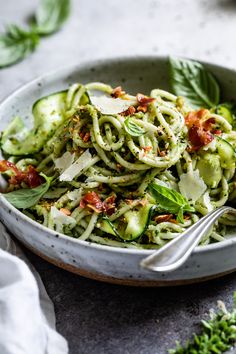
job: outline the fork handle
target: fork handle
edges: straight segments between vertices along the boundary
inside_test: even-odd
[[[223,206],[206,215],[194,224],[184,232],[155,252],[149,256],[143,259],[140,263],[141,267],[154,271],[159,272],[169,272],[174,270],[180,267],[188,258],[194,249],[198,244],[204,235],[209,231],[211,227],[223,214],[228,213],[232,213],[236,214],[236,210],[230,207]]]

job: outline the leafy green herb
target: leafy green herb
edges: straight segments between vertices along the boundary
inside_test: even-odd
[[[235,346],[236,340],[236,303],[232,312],[228,312],[223,303],[218,301],[219,313],[212,313],[210,316],[210,320],[207,321],[203,320],[202,323],[203,327],[202,334],[198,335],[194,335],[193,341],[188,341],[184,347],[178,342],[175,349],[169,350],[169,354],[219,354],[223,353],[227,350]],[[233,297],[236,298],[236,292]]]
[[[145,132],[145,131],[135,123],[132,119],[133,118],[127,118],[124,122],[124,127],[127,133],[130,135],[134,137],[138,137],[146,133]]]
[[[29,31],[24,30],[15,25],[8,26],[6,33],[0,35],[0,68],[6,67],[24,59],[28,55],[33,52],[39,43],[40,35],[48,35],[60,29],[69,16],[70,10],[70,0],[41,0],[38,10],[36,12],[35,19]]]
[[[49,190],[45,193],[43,197],[45,198],[43,199],[51,199],[60,198],[62,194],[66,193],[69,190],[65,187],[57,187],[57,188],[50,190]]]
[[[40,199],[48,190],[52,181],[53,177],[48,177],[42,173],[40,174],[45,178],[46,182],[43,184],[35,188],[27,189],[21,189],[11,192],[4,194],[4,197],[15,207],[19,209],[24,209],[29,208],[37,204]]]
[[[185,97],[188,101],[194,108],[207,107],[209,108],[215,106],[219,103],[220,91],[219,86],[213,75],[205,69],[203,65],[197,62],[189,60],[184,59],[180,59],[171,57],[169,60],[170,66],[170,70],[171,86],[176,95]]]
[[[174,214],[177,214],[177,220],[182,223],[184,222],[183,215],[184,212],[194,212],[194,208],[189,205],[187,200],[186,199],[186,198],[176,191],[167,187],[159,185],[155,183],[151,183],[148,187],[151,193],[155,199],[158,204],[158,208],[162,210],[167,211]]]
[[[35,31],[41,35],[47,35],[59,30],[64,23],[67,19],[69,15],[70,11],[70,0],[41,0],[40,5],[36,13],[35,20]]]
[[[39,42],[39,37],[36,33],[32,31],[28,32],[14,25],[8,27],[6,34],[0,36],[0,68],[13,64],[21,60],[32,52],[33,52]]]

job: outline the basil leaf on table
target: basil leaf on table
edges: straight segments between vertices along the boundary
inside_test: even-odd
[[[59,30],[64,23],[67,19],[70,13],[70,0],[41,0],[38,10],[36,11],[34,28],[38,34],[43,35],[47,35]]]
[[[151,183],[148,187],[151,193],[155,199],[158,204],[158,208],[159,208],[164,211],[167,211],[174,214],[177,214],[177,220],[181,222],[182,223],[184,222],[183,217],[183,213],[186,212],[194,212],[194,208],[189,205],[187,200],[186,199],[186,198],[176,191],[167,187],[159,185],[155,183]]]
[[[145,132],[145,131],[135,123],[132,119],[133,118],[127,118],[124,122],[124,127],[126,132],[130,135],[134,137],[138,137],[146,133]]]
[[[21,60],[32,52],[33,52],[39,42],[39,36],[34,32],[29,32],[22,29],[15,25],[10,25],[5,34],[0,35],[0,68],[13,64]]]
[[[42,173],[40,174],[45,178],[46,182],[43,184],[35,188],[24,189],[20,189],[15,191],[4,194],[3,194],[6,199],[15,207],[19,209],[24,209],[29,208],[35,205],[40,199],[48,190],[52,181],[53,177],[48,177]]]
[[[182,96],[186,98],[189,103],[195,108],[199,108],[204,107],[210,108],[215,106],[219,103],[220,93],[219,85],[213,75],[209,71],[205,69],[203,65],[197,62],[189,60],[170,57],[169,59],[170,69],[170,81],[173,92],[178,96]]]
[[[70,14],[70,0],[41,0],[37,11],[36,12],[35,19],[29,31],[22,30],[22,29],[15,25],[9,26],[5,34],[0,34],[0,68],[9,66],[21,60],[34,51],[39,42],[40,35],[47,35],[59,30]]]

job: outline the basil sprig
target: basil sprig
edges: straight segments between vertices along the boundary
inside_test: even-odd
[[[33,52],[39,42],[39,36],[35,32],[22,30],[22,29],[15,25],[12,25],[8,27],[7,31],[4,35],[0,35],[0,68],[11,65],[21,60],[32,52]]]
[[[130,136],[137,137],[141,136],[146,133],[145,132],[145,131],[135,123],[132,119],[133,118],[127,118],[124,122],[124,126],[125,130]]]
[[[48,177],[42,173],[41,174],[45,179],[46,182],[35,188],[25,189],[21,189],[11,192],[4,194],[4,197],[15,207],[19,209],[24,209],[29,208],[37,204],[40,199],[48,190],[52,181],[53,177]]]
[[[213,75],[201,64],[195,61],[170,57],[169,61],[170,67],[170,81],[173,92],[178,96],[183,96],[194,108],[198,108],[205,107],[210,108],[215,106],[219,103],[220,93],[219,85]]]
[[[0,68],[6,67],[22,60],[31,53],[33,52],[40,42],[40,36],[44,35],[48,35],[60,29],[69,16],[70,8],[70,0],[41,0],[38,10],[36,12],[35,19],[32,24],[30,29],[27,31],[15,25],[9,26],[5,34],[0,35]]]
[[[236,291],[234,294],[234,306],[231,311],[225,308],[225,304],[220,301],[218,303],[218,311],[210,313],[209,319],[205,319],[201,321],[202,325],[201,331],[198,335],[194,334],[191,340],[187,340],[186,345],[181,345],[178,341],[176,344],[176,348],[168,350],[168,354],[186,354],[195,353],[199,354],[222,353],[235,353],[236,343]]]
[[[69,16],[70,10],[70,0],[41,0],[39,7],[36,12],[35,19],[35,29],[38,34],[43,35],[47,35],[52,33],[60,29]]]
[[[155,183],[151,183],[148,187],[151,193],[155,199],[158,204],[157,206],[160,210],[167,211],[169,212],[177,215],[177,220],[182,223],[184,222],[183,215],[184,212],[194,212],[195,210],[194,208],[189,205],[187,200],[186,199],[186,198],[176,191],[167,187],[159,185]]]

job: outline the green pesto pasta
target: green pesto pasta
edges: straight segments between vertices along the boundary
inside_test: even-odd
[[[80,240],[118,247],[143,248],[158,248],[177,236],[205,214],[235,198],[235,160],[236,134],[232,123],[215,111],[206,109],[195,110],[185,102],[184,97],[179,97],[160,89],[153,89],[147,96],[142,94],[133,95],[125,93],[120,87],[114,88],[103,83],[96,82],[85,85],[75,83],[68,90],[48,96],[37,101],[37,113],[46,110],[45,121],[26,136],[27,147],[24,151],[24,140],[19,141],[20,128],[13,140],[7,129],[3,134],[2,151],[7,159],[0,162],[0,170],[9,182],[6,198],[21,189],[28,193],[30,188],[43,188],[45,176],[50,178],[49,186],[34,204],[23,204],[20,208],[29,217],[49,228]],[[226,228],[236,225],[236,221],[228,216],[221,219],[204,238],[201,243],[206,244],[223,240],[226,233]],[[29,183],[30,172],[37,180],[36,186]],[[33,146],[29,145],[29,140],[38,142]],[[53,114],[47,106],[54,107]],[[54,121],[50,123],[52,113]]]

